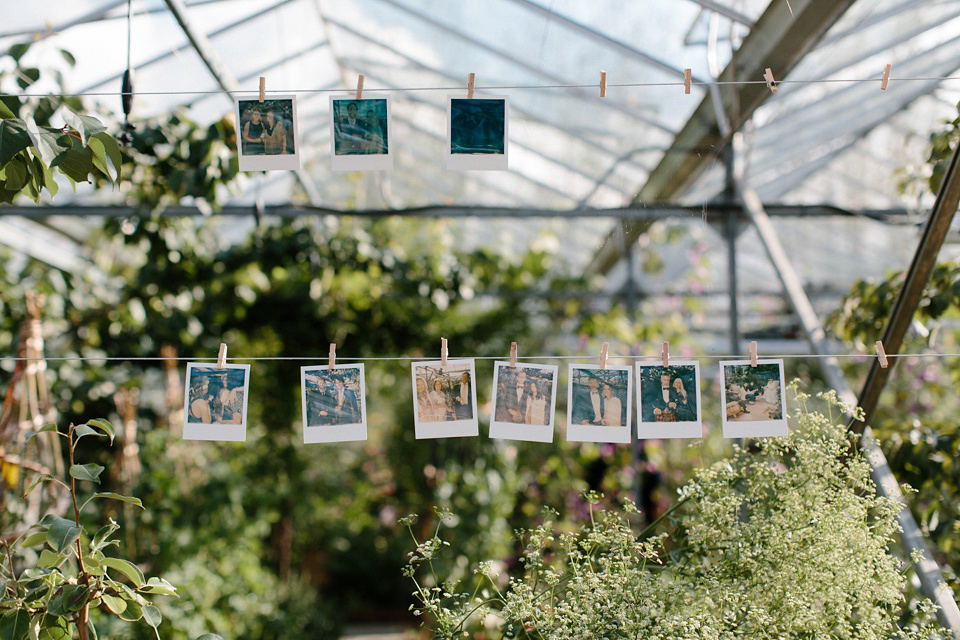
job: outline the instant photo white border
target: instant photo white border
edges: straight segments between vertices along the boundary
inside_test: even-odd
[[[567,419],[567,441],[603,443],[629,444],[631,440],[632,406],[633,392],[633,368],[629,366],[609,366],[602,368],[596,365],[569,364]],[[619,427],[574,424],[572,417],[574,401],[574,370],[626,371],[628,384],[626,399],[626,424]]]
[[[387,124],[386,131],[387,153],[381,154],[355,154],[336,155],[335,126],[336,116],[334,105],[334,100],[343,100],[357,102],[355,94],[329,95],[330,123],[330,140],[331,168],[336,171],[371,170],[393,170],[392,107],[390,94],[374,93],[364,93],[361,100],[385,100]]]
[[[294,154],[262,155],[247,155],[243,151],[240,102],[252,101],[259,102],[259,96],[255,94],[250,96],[236,96],[235,101],[235,112],[237,116],[238,128],[236,133],[238,156],[238,167],[240,171],[300,170],[301,166],[300,161],[300,148],[299,125],[297,113],[296,95],[283,95],[269,96],[266,101],[292,100],[292,132],[287,132],[287,136],[292,135],[294,140]]]
[[[751,365],[750,360],[720,361],[720,373],[722,402],[721,409],[723,438],[763,437],[780,437],[788,435],[784,382],[784,367],[782,359],[770,359],[766,360],[757,360],[757,365],[778,365],[780,385],[781,420],[742,421],[728,421],[726,409],[727,404],[725,370],[725,366],[736,365]]]
[[[504,154],[452,154],[452,99],[459,99],[468,100],[464,95],[447,95],[447,117],[446,130],[447,134],[446,155],[446,169],[451,170],[507,170],[509,166],[509,100],[507,96],[497,95],[474,95],[473,100],[502,100],[504,104]]]
[[[516,363],[516,369],[549,370],[552,375],[551,396],[547,415],[549,420],[547,425],[536,425],[499,421],[495,419],[496,415],[500,376],[504,369],[508,371],[511,369],[510,362],[494,361],[494,379],[492,412],[489,433],[490,438],[547,443],[552,443],[554,438],[554,431],[555,413],[558,384],[558,367],[554,365],[544,365],[532,363]]]
[[[190,440],[245,442],[246,438],[247,413],[250,370],[250,365],[230,364],[225,364],[223,369],[240,369],[244,371],[242,421],[240,425],[232,424],[212,423],[208,424],[189,422],[189,408],[192,371],[199,369],[218,371],[215,363],[199,362],[188,362],[187,366],[184,396],[184,423],[183,440]]]
[[[471,399],[473,411],[473,419],[465,420],[421,422],[419,417],[416,382],[417,378],[417,368],[427,366],[441,368],[441,361],[415,361],[411,363],[411,381],[413,393],[413,403],[415,427],[415,439],[422,439],[479,436],[479,422],[477,413],[475,359],[469,359],[451,360],[447,359],[447,366],[469,364],[469,371],[471,379]]]
[[[696,421],[654,422],[643,421],[643,399],[642,395],[643,379],[642,370],[646,368],[664,368],[662,362],[636,362],[636,393],[638,412],[637,434],[640,439],[701,438],[703,434],[702,425],[702,406],[699,363],[695,361],[671,360],[667,368],[694,366],[695,384],[696,413]]]
[[[307,412],[306,377],[308,373],[330,371],[329,365],[301,366],[301,387],[302,419],[304,444],[343,442],[350,441],[367,441],[367,418],[365,400],[366,395],[364,365],[359,364],[338,364],[333,367],[333,371],[350,369],[359,370],[359,392],[358,405],[361,419],[359,423],[340,425],[308,425]]]

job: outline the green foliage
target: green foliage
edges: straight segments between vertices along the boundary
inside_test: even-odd
[[[716,638],[757,637],[920,638],[937,637],[929,602],[921,603],[925,616],[914,628],[901,628],[898,623],[906,586],[899,561],[888,550],[897,531],[898,503],[876,495],[867,460],[857,450],[844,425],[804,408],[808,396],[798,393],[798,407],[789,437],[758,441],[750,450],[736,447],[731,458],[697,471],[671,512],[672,530],[655,535],[660,520],[637,535],[630,524],[636,510],[628,503],[623,511],[590,511],[590,520],[579,531],[557,530],[549,513],[547,521],[524,534],[526,542],[521,575],[507,579],[489,563],[480,564],[473,592],[457,592],[455,585],[438,577],[435,564],[446,544],[437,531],[412,552],[405,574],[414,580],[415,609],[438,638],[458,638],[470,629],[482,637],[554,639],[583,638]],[[845,412],[831,393],[820,399]]]
[[[71,628],[76,628],[82,640],[98,636],[89,616],[90,610],[99,608],[126,621],[143,620],[156,633],[162,619],[160,612],[145,596],[176,595],[175,587],[161,578],[146,579],[139,567],[127,560],[107,554],[109,548],[119,544],[113,537],[120,527],[112,520],[93,535],[81,521],[82,506],[78,506],[77,480],[98,484],[103,467],[95,464],[73,464],[77,441],[88,434],[113,440],[115,430],[107,420],[97,419],[81,425],[71,425],[64,434],[49,424],[38,432],[51,433],[66,440],[70,462],[70,479],[68,488],[74,511],[72,520],[49,513],[21,534],[10,536],[3,541],[8,562],[0,563],[0,574],[4,581],[0,610],[0,638],[7,640],[26,640],[30,638],[72,638]],[[137,499],[108,492],[93,495],[98,497],[138,503]],[[47,474],[38,477],[38,482],[62,482]],[[13,553],[23,556],[22,562],[17,562]],[[34,565],[23,568],[17,565]]]

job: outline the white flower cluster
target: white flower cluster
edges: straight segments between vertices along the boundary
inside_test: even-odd
[[[918,639],[940,637],[930,618],[899,627],[905,582],[900,561],[889,552],[897,530],[897,503],[876,495],[867,464],[844,426],[805,408],[806,395],[798,394],[800,402],[789,437],[759,441],[747,449],[735,448],[732,458],[698,471],[672,510],[670,534],[634,533],[626,517],[636,509],[629,504],[624,513],[600,510],[580,532],[555,534],[552,520],[526,533],[522,578],[512,578],[501,594],[488,564],[479,571],[488,578],[494,594],[487,598],[417,587],[418,611],[428,614],[436,638],[455,638],[480,624],[496,637],[568,640],[575,638],[901,638]],[[842,411],[835,395],[824,395],[821,400]],[[923,608],[929,617],[932,604]]]

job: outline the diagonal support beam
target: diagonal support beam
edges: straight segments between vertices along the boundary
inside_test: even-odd
[[[205,33],[194,27],[187,14],[187,8],[183,0],[165,0],[168,7],[183,31],[205,65],[228,99],[232,100],[232,93],[240,90],[238,82],[222,61]],[[298,181],[303,188],[311,204],[318,204],[321,200],[319,191],[306,173],[301,169],[294,172]]]
[[[719,150],[730,142],[730,134],[721,134],[720,121],[728,122],[730,132],[738,131],[772,94],[763,82],[756,84],[722,84],[717,87],[723,111],[718,114],[710,94],[704,97],[635,198],[633,204],[662,202],[671,200],[688,188],[713,161]],[[778,78],[785,78],[856,0],[793,0],[789,3],[780,1],[771,2],[718,78],[718,83],[762,80],[764,68],[771,67]],[[587,268],[587,274],[607,273],[622,256],[621,244],[617,239],[620,229],[614,229]],[[629,247],[649,228],[649,224],[630,224],[625,230]]]
[[[902,505],[896,519],[901,528],[901,541],[907,552],[919,551],[922,556],[915,568],[925,595],[938,606],[937,617],[944,628],[960,633],[960,610],[953,598],[952,590],[945,583],[939,567],[931,554],[920,530],[910,511],[899,485],[883,453],[869,429],[865,428],[859,444],[871,465],[871,475],[881,495]],[[734,177],[737,192],[746,211],[757,231],[791,305],[796,313],[813,352],[820,356],[828,356],[830,351],[825,332],[796,272],[791,263],[756,192],[744,180],[741,162]],[[821,370],[829,385],[836,390],[840,399],[851,405],[857,405],[856,398],[845,380],[836,357],[826,357],[821,360]],[[736,157],[740,161],[743,142],[742,134],[736,133],[733,140]],[[954,200],[953,211],[958,206]],[[912,317],[912,310],[906,317]]]

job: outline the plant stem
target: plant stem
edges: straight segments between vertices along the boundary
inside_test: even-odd
[[[70,491],[74,510],[76,527],[80,527],[80,512],[77,501],[76,484],[76,480],[71,472],[70,477]],[[68,435],[70,468],[74,467],[74,457],[75,441],[72,436],[74,430],[74,426],[71,422]],[[82,556],[81,540],[78,538],[76,543],[77,547],[77,554],[80,572],[80,576],[78,576],[78,583],[81,577],[85,577],[85,569]]]

